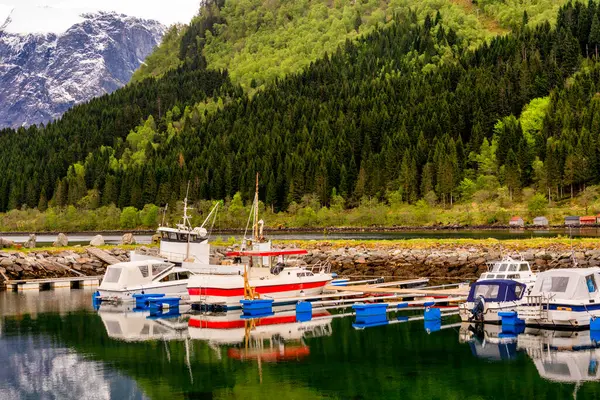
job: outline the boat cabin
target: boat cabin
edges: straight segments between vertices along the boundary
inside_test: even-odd
[[[471,285],[470,291],[466,302],[474,302],[481,298],[482,298],[487,302],[499,302],[516,301],[520,300],[525,292],[526,285],[517,281],[502,279],[497,279],[493,280],[478,281]]]
[[[159,252],[160,256],[170,261],[180,263],[184,261],[188,261],[203,264],[209,264],[210,252],[210,247],[206,230],[203,228],[196,228],[192,229],[179,225],[178,228],[160,227],[157,232],[161,237]]]
[[[555,301],[559,300],[572,300],[587,303],[600,302],[600,292],[597,285],[600,284],[600,268],[596,267],[591,268],[581,268],[559,269],[551,270],[540,273],[531,291],[531,296],[543,296],[546,298],[551,298]]]
[[[130,287],[137,287],[157,282],[167,282],[180,280],[189,278],[191,274],[189,270],[178,267],[171,263],[157,260],[145,260],[147,261],[124,262],[108,266],[99,289],[112,290],[121,290]]]
[[[507,257],[502,260],[494,262],[487,263],[488,267],[488,272],[481,275],[479,280],[494,279],[511,279],[528,281],[529,280],[533,280],[535,276],[531,269],[529,262],[521,260],[515,260],[510,257]]]
[[[277,274],[286,266],[286,259],[290,256],[306,255],[308,251],[301,249],[285,249],[283,250],[269,250],[263,251],[259,250],[239,251],[227,252],[226,257],[233,257],[241,264],[241,257],[248,257],[249,265],[251,267],[271,267],[272,273]]]

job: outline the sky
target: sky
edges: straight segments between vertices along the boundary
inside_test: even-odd
[[[170,25],[174,23],[189,23],[191,19],[197,12],[199,8],[200,0],[0,0],[0,26],[2,25],[13,8],[22,11],[46,7],[55,8],[61,10],[92,10],[115,11],[125,14],[138,17],[157,20],[166,25]],[[66,19],[71,18],[69,12],[64,12],[65,23],[67,23]],[[57,14],[60,19],[61,12],[52,12],[53,16]]]

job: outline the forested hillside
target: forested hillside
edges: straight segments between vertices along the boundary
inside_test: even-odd
[[[440,204],[448,208],[456,202],[513,201],[528,187],[544,199],[559,200],[597,182],[600,169],[599,81],[600,9],[594,2],[569,4],[560,9],[554,28],[549,22],[530,24],[526,14],[511,33],[481,42],[474,36],[453,27],[457,20],[452,12],[419,13],[401,8],[363,36],[348,41],[297,71],[272,81],[250,96],[229,79],[228,70],[212,72],[210,55],[203,51],[227,21],[224,2],[210,4],[192,24],[173,34],[170,54],[179,40],[178,68],[163,68],[162,77],[143,79],[113,94],[76,108],[59,121],[44,127],[0,132],[0,179],[0,211],[20,207],[77,206],[88,209],[113,204],[120,208],[174,202],[184,197],[187,181],[191,182],[190,199],[231,199],[238,190],[243,200],[252,197],[255,172],[261,175],[261,201],[277,210],[296,209],[311,194],[311,207],[355,207],[370,201]]]

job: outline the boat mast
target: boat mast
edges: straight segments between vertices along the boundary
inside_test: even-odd
[[[259,242],[259,233],[258,210],[259,192],[258,194],[259,188],[259,174],[257,171],[256,176],[256,185],[255,189],[254,208],[254,242],[257,243]]]

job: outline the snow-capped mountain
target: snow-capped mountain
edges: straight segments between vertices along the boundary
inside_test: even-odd
[[[25,9],[18,8],[11,11],[6,20],[0,27],[0,127],[16,127],[47,122],[58,117],[72,106],[103,94],[111,92],[125,85],[145,58],[159,43],[166,28],[157,21],[147,20],[115,13],[84,10],[68,10],[47,8]]]

